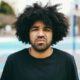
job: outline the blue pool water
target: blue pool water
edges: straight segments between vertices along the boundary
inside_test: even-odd
[[[26,45],[16,39],[14,39],[10,41],[6,41],[6,40],[2,42],[1,40],[0,45],[0,50],[5,49],[3,50],[8,49],[20,49],[26,46],[27,47],[29,46],[27,45]],[[56,47],[60,49],[73,49],[73,41],[71,40],[67,41],[69,40],[65,40],[60,42],[56,45],[53,46]],[[80,49],[80,41],[75,41],[75,49]]]

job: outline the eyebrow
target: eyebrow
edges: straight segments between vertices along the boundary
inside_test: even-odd
[[[38,28],[40,26],[33,26],[30,28]]]
[[[44,28],[48,28],[52,29],[52,27],[50,26],[44,26]],[[38,28],[40,26],[33,26],[30,28]]]

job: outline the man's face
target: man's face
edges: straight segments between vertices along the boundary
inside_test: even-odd
[[[30,42],[32,47],[33,48],[37,51],[40,52],[42,52],[49,48],[52,42],[52,28],[51,30],[50,26],[45,25],[42,21],[36,21],[32,26],[30,30],[30,36],[29,34],[30,38]]]

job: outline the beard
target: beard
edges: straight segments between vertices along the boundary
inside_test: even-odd
[[[42,43],[38,43],[35,41],[34,43],[30,42],[32,47],[35,48],[33,49],[40,53],[45,51],[50,47],[51,43],[51,42],[44,41],[46,42]]]

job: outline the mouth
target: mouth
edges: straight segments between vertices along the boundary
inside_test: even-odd
[[[45,42],[41,41],[37,42],[36,43],[37,47],[43,47],[45,44]]]
[[[45,44],[46,40],[41,39],[37,39],[35,43],[37,44],[35,45],[42,46]]]
[[[36,42],[41,43],[45,42],[45,39],[37,39]]]

